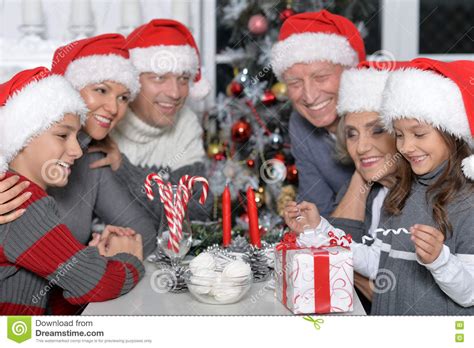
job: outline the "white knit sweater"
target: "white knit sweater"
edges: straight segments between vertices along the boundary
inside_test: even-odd
[[[196,114],[189,107],[184,106],[180,112],[176,115],[176,122],[173,126],[164,128],[152,127],[144,122],[129,108],[126,116],[111,133],[112,138],[116,141],[121,152],[127,156],[132,164],[142,166],[170,167],[172,171],[184,166],[199,162],[203,162],[205,158],[202,136],[203,131]]]

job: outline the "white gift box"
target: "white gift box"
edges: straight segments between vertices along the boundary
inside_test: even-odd
[[[276,260],[275,264],[276,278],[276,285],[275,289],[277,298],[290,310],[295,314],[307,314],[339,312],[349,312],[353,310],[353,272],[352,253],[350,249],[338,246],[332,247],[310,248],[289,248],[275,251]]]

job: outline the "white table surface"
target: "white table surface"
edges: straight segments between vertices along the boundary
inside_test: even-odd
[[[157,269],[155,265],[149,262],[145,262],[146,274],[136,287],[127,294],[119,298],[109,301],[89,304],[85,309],[82,315],[294,315],[277,300],[274,294],[274,290],[270,288],[269,282],[254,283],[243,299],[235,304],[219,305],[206,304],[199,302],[188,292],[178,294],[172,293],[158,293],[153,290],[151,283],[153,272]],[[366,315],[365,311],[357,295],[354,290],[354,312],[331,314],[332,315]]]

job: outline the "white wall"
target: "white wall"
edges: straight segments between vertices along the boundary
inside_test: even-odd
[[[0,0],[0,81],[4,81],[20,70],[40,65],[49,66],[55,48],[73,39],[73,35],[68,29],[71,16],[71,0],[42,0],[46,31],[44,36],[46,40],[39,42],[20,42],[24,34],[18,29],[22,24],[22,0]],[[189,26],[201,51],[203,69],[203,73],[214,86],[215,84],[215,8],[216,0],[140,0],[143,24],[155,18],[173,18],[181,21]],[[92,35],[110,32],[117,32],[121,25],[121,8],[122,0],[92,0],[92,11],[94,15],[95,31]],[[206,101],[208,105],[214,101],[212,93]],[[204,104],[196,105],[199,109],[203,108]]]
[[[42,0],[43,8],[45,15],[47,31],[46,37],[50,39],[64,41],[72,38],[71,33],[67,30],[70,17],[70,8],[71,0]],[[100,34],[110,32],[116,32],[121,24],[121,15],[120,10],[121,0],[91,0],[95,19],[96,30],[95,34]],[[11,39],[17,39],[21,37],[21,33],[18,29],[22,22],[21,0],[0,0],[0,37]],[[142,8],[143,21],[146,22],[154,18],[170,18],[173,16],[172,11],[172,0],[140,0]],[[175,2],[184,0],[175,0]]]

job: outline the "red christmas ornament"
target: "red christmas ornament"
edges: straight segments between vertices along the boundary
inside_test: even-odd
[[[225,160],[226,156],[224,154],[220,153],[219,153],[215,155],[214,158],[216,161],[220,161]]]
[[[280,13],[280,20],[283,22],[290,17],[294,15],[295,15],[295,11],[291,8],[289,7],[285,9]]]
[[[243,221],[241,222],[243,222],[248,224],[249,222],[249,218],[247,213],[245,212],[243,213],[238,217]]]
[[[296,183],[298,180],[298,171],[295,164],[292,164],[287,166],[287,174],[286,178],[288,182],[292,183]]]
[[[284,163],[285,163],[285,159],[286,159],[284,154],[282,153],[277,153],[274,157],[275,160],[278,160]]]
[[[235,142],[239,143],[243,143],[249,140],[252,130],[250,123],[246,120],[242,119],[238,121],[232,126],[231,134],[232,138],[232,140]]]
[[[277,99],[274,93],[270,90],[266,90],[261,98],[261,102],[266,106],[270,106],[275,103]]]
[[[255,161],[252,159],[248,159],[246,162],[247,166],[250,168],[254,168],[255,164]]]
[[[236,81],[232,81],[228,88],[229,92],[230,92],[231,96],[238,97],[242,94],[244,88],[243,85]]]
[[[266,17],[260,14],[258,14],[250,17],[248,24],[248,28],[251,33],[256,35],[260,35],[265,33],[268,29],[268,21]]]

